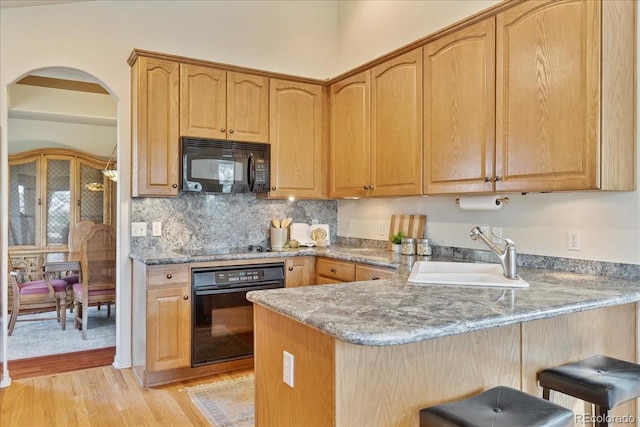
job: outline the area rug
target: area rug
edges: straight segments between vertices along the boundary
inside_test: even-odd
[[[250,374],[242,377],[191,387],[185,389],[193,402],[214,427],[254,427],[254,375]]]
[[[66,331],[62,330],[61,325],[55,318],[55,312],[19,316],[12,335],[8,337],[7,360],[13,360],[96,349],[115,346],[116,340],[116,306],[111,306],[111,316],[107,317],[106,307],[102,306],[100,311],[95,307],[89,307],[88,318],[87,340],[83,340],[81,331],[74,328],[74,314],[67,312],[66,319]],[[0,318],[0,327],[4,326]],[[35,319],[47,319],[37,321]]]

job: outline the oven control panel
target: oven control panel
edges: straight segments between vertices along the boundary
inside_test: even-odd
[[[284,282],[284,268],[282,263],[276,264],[253,265],[247,266],[230,266],[196,269],[192,270],[192,284],[194,289],[226,287],[241,284],[259,285],[266,282]]]
[[[215,274],[215,283],[217,284],[232,283],[237,282],[252,281],[256,281],[264,279],[264,271],[260,269],[258,270],[248,270],[217,272]]]

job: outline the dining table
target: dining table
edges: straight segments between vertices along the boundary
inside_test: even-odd
[[[44,268],[46,272],[51,272],[80,271],[81,269],[81,255],[80,250],[76,252],[52,252],[44,254]]]

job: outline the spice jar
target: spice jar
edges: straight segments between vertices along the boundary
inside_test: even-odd
[[[402,254],[405,255],[414,255],[416,252],[415,238],[403,238],[401,242],[402,248]]]
[[[432,254],[432,250],[428,243],[428,239],[424,238],[422,239],[417,239],[416,244],[416,251],[417,255],[426,256],[431,256]]]

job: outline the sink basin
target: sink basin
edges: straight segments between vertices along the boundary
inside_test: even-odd
[[[497,287],[520,288],[528,287],[530,285],[519,277],[516,279],[509,279],[504,276],[502,267],[498,264],[484,263],[442,262],[420,261],[415,263],[408,279],[412,284],[421,285],[455,285],[489,287]]]

